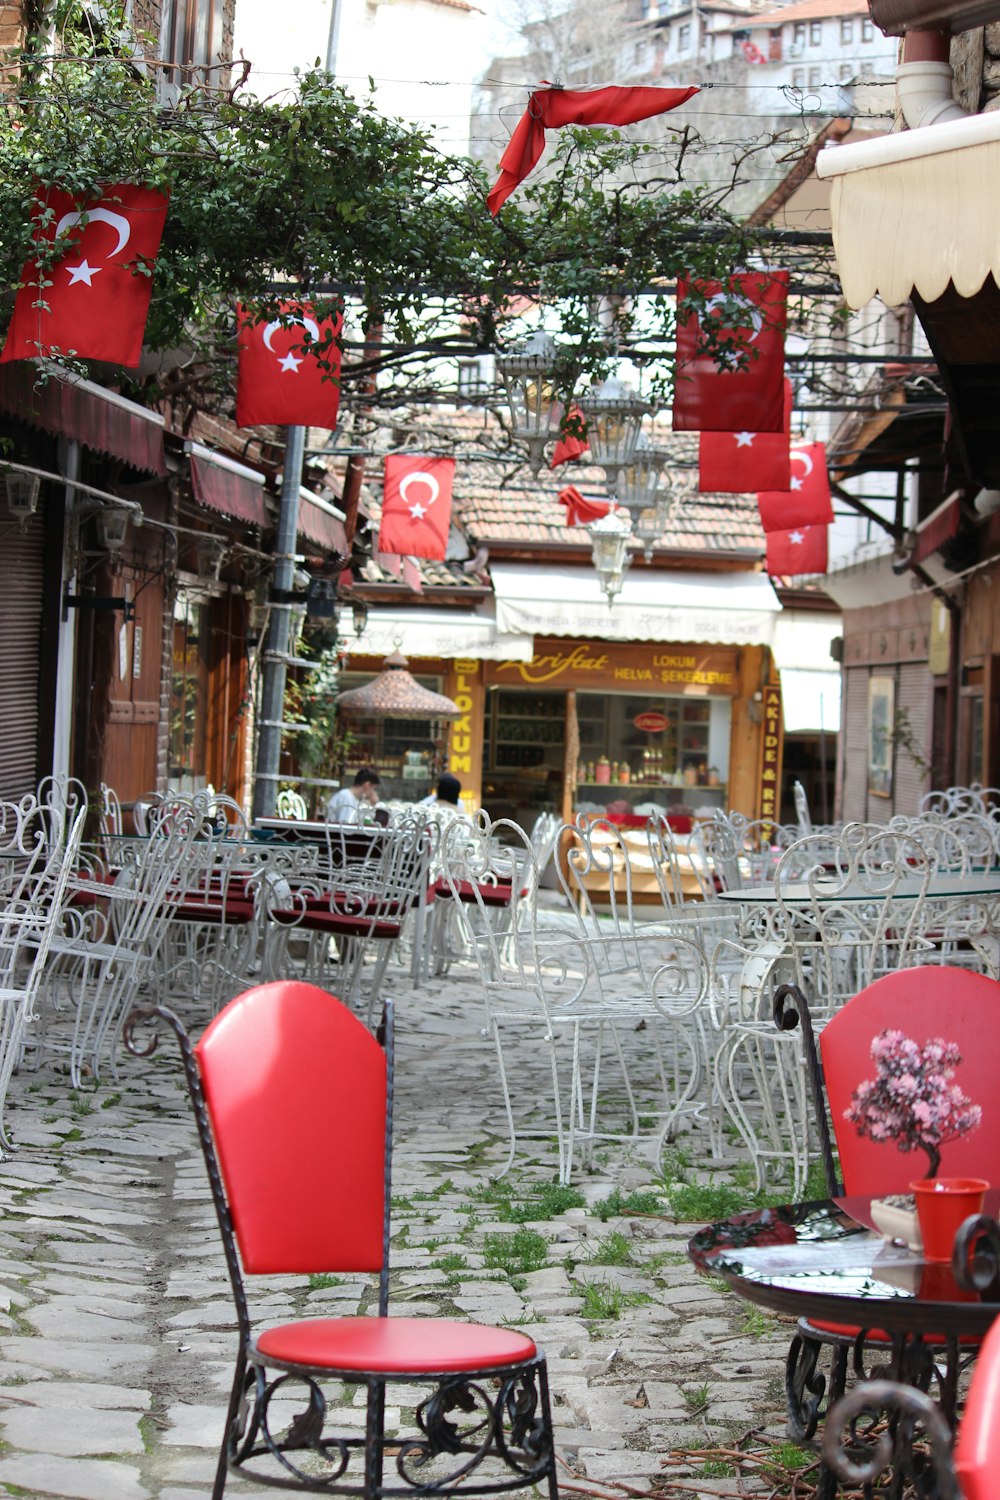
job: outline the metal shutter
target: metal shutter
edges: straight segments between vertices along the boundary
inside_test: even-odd
[[[2,516],[2,571],[0,575],[0,700],[4,724],[0,736],[0,798],[17,799],[37,786],[37,751],[39,708],[39,660],[43,597],[43,512],[34,514],[24,529]]]
[[[868,738],[868,687],[869,671],[867,666],[845,669],[845,683],[843,717],[843,775],[841,819],[845,822],[867,820]]]
[[[896,697],[897,713],[906,713],[915,749],[930,761],[930,712],[933,683],[926,663],[903,663],[898,670]],[[910,816],[918,811],[920,800],[930,783],[927,768],[916,764],[904,748],[897,743],[894,758],[893,812]]]

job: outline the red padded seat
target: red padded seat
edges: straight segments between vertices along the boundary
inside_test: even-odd
[[[278,908],[271,914],[274,921],[281,925],[297,927],[302,930],[324,932],[335,937],[369,937],[377,939],[395,939],[400,935],[401,925],[398,921],[373,919],[365,916],[350,916],[323,908],[307,909],[304,916],[293,910],[286,910]]]
[[[310,1367],[362,1372],[371,1369],[394,1374],[425,1371],[451,1372],[517,1364],[535,1357],[536,1347],[530,1337],[510,1329],[439,1319],[356,1317],[310,1319],[269,1329],[256,1336],[255,1347],[263,1357]]]
[[[240,925],[251,922],[254,916],[254,908],[252,902],[231,898],[227,899],[225,903],[190,897],[171,907],[171,915],[174,920],[218,924]]]
[[[511,904],[513,892],[512,882],[499,882],[495,884],[488,882],[478,883],[474,886],[471,881],[455,881],[454,892],[462,902],[481,901],[483,906],[505,907]],[[448,882],[442,877],[438,883],[438,894],[446,897],[454,894]]]

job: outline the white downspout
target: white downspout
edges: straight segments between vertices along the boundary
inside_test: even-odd
[[[911,129],[935,125],[966,118],[968,113],[952,97],[953,70],[949,60],[949,38],[946,33],[935,30],[915,30],[906,33],[903,45],[903,60],[897,67],[897,87],[899,102],[906,125]]]

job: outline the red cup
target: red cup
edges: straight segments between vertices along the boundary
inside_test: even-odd
[[[982,1179],[961,1177],[922,1179],[910,1183],[910,1190],[915,1196],[917,1213],[921,1231],[924,1259],[933,1262],[951,1262],[957,1230],[968,1216],[982,1212],[985,1193],[990,1184]]]

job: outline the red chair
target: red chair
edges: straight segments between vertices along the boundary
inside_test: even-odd
[[[229,1471],[261,1483],[320,1493],[376,1497],[498,1494],[547,1481],[550,1500],[558,1497],[545,1358],[530,1338],[513,1330],[456,1321],[387,1316],[393,1057],[391,1005],[387,1005],[378,1039],[340,1002],[312,984],[284,981],[252,988],[226,1005],[194,1046],[179,1019],[164,1008],[135,1010],[126,1024],[127,1043],[137,1055],[149,1055],[157,1041],[141,1046],[133,1029],[142,1021],[161,1017],[178,1037],[236,1303],[239,1349],[212,1500],[221,1500]],[[243,1274],[379,1273],[377,1316],[307,1318],[253,1332]],[[363,1437],[327,1432],[327,1381],[367,1389],[367,1421]],[[386,1386],[393,1381],[427,1386],[411,1435],[384,1435]],[[276,1409],[301,1394],[301,1409],[279,1432]],[[382,1470],[390,1453],[393,1473],[387,1483]]]
[[[907,1193],[910,1181],[927,1173],[924,1153],[902,1153],[891,1143],[879,1143],[860,1136],[844,1116],[857,1085],[875,1074],[870,1052],[872,1040],[887,1028],[896,1028],[920,1042],[939,1035],[958,1044],[962,1059],[954,1080],[983,1111],[982,1125],[974,1132],[941,1147],[941,1175],[973,1175],[1000,1183],[1000,1094],[995,1085],[1000,1066],[1000,982],[964,969],[937,965],[898,970],[875,981],[854,996],[816,1033],[805,997],[796,986],[781,986],[775,994],[774,1017],[779,1029],[791,1030],[800,1024],[829,1197]],[[843,1395],[849,1354],[860,1367],[864,1344],[887,1350],[893,1342],[885,1332],[801,1318],[787,1358],[786,1381],[790,1435],[800,1442],[814,1437],[828,1380],[816,1370],[822,1345],[832,1345],[835,1351],[829,1381],[829,1405]],[[946,1383],[956,1380],[957,1349],[941,1349]],[[966,1353],[976,1345],[971,1340],[962,1345]],[[829,1493],[821,1481],[820,1495]]]
[[[876,1380],[857,1385],[831,1409],[823,1436],[823,1460],[848,1486],[870,1485],[892,1462],[897,1480],[918,1479],[923,1484],[918,1493],[935,1496],[935,1500],[995,1500],[1000,1478],[1000,1321],[995,1322],[981,1345],[952,1456],[952,1432],[939,1407],[924,1391],[892,1381]],[[856,1429],[859,1416],[880,1416],[890,1414],[892,1435],[886,1434],[863,1456],[859,1456]],[[922,1426],[930,1450],[925,1455],[914,1451],[913,1438],[917,1425]]]

